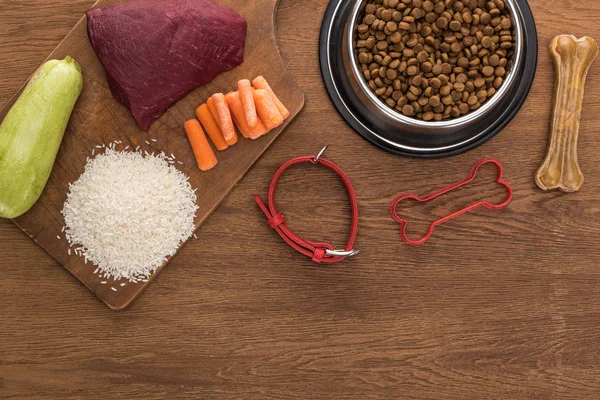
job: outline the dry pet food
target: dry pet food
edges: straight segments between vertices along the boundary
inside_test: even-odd
[[[562,35],[555,38],[550,45],[550,52],[553,58],[556,71],[556,81],[554,97],[554,113],[552,123],[550,143],[547,155],[536,175],[536,184],[544,190],[560,189],[565,192],[574,192],[580,189],[583,184],[584,178],[578,163],[577,146],[581,112],[583,106],[584,88],[588,71],[593,61],[598,56],[598,46],[592,38],[584,37],[579,39],[570,35]]]
[[[508,7],[503,0],[368,0],[356,27],[355,52],[364,77],[372,91],[390,107],[407,116],[429,121],[459,117],[479,108],[501,87],[510,69],[514,51],[514,29]]]

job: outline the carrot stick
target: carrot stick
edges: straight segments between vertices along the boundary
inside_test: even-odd
[[[255,102],[257,112],[261,120],[267,129],[271,130],[279,126],[283,123],[283,118],[269,92],[263,89],[258,89],[253,91],[252,95]]]
[[[230,111],[228,107],[223,94],[221,93],[215,93],[211,98],[213,99],[215,108],[218,115],[218,121],[220,121],[220,126],[223,136],[228,144],[231,145],[236,144],[238,140],[233,123]]]
[[[221,130],[221,126],[220,121],[215,105],[214,101],[212,97],[209,97],[206,103],[214,119],[219,127],[220,131]]]
[[[255,139],[269,132],[260,119],[257,119],[257,123],[255,127],[252,128],[248,126],[245,116],[244,109],[238,92],[230,92],[225,97],[227,103],[231,111],[231,113],[237,127],[245,138]]]
[[[196,109],[196,115],[198,119],[201,123],[217,150],[222,151],[229,147],[223,136],[217,123],[211,113],[207,104],[204,104]]]
[[[195,155],[198,166],[202,171],[208,171],[217,165],[218,161],[208,141],[198,120],[194,119],[186,122],[185,121],[184,128]]]
[[[263,89],[268,91],[271,95],[278,109],[284,120],[288,118],[290,114],[288,110],[275,94],[274,92],[264,77],[260,76],[252,80],[252,84],[255,89]]]
[[[216,122],[222,135],[224,136],[223,130],[221,125],[221,121],[218,114],[213,97],[210,97],[207,101],[207,105],[213,118]],[[233,138],[228,141],[226,139],[226,143],[229,145],[233,145],[238,142],[237,141],[238,139],[236,134]]]
[[[238,81],[238,86],[239,94],[244,110],[248,126],[252,128],[256,126],[258,119],[254,100],[252,94],[252,89],[251,82],[246,79]]]

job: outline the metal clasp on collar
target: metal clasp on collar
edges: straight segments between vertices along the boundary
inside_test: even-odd
[[[316,157],[312,160],[313,164],[317,164],[319,160],[323,155],[324,154],[328,147],[328,145],[324,145],[326,146],[318,153]]]
[[[354,250],[348,251],[330,250],[326,250],[326,254],[330,256],[345,257],[351,257],[356,255],[360,253],[360,251],[358,250],[352,249]]]

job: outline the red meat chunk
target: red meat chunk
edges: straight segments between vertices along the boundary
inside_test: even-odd
[[[233,69],[243,62],[247,22],[231,8],[217,4],[210,0],[135,0],[104,7],[91,9],[87,12],[89,40],[105,69],[112,94],[121,103],[129,109],[140,128],[146,130],[174,104],[195,89],[213,80],[219,73]]]

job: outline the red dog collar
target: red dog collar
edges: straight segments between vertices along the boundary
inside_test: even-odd
[[[342,261],[346,258],[358,254],[358,251],[353,249],[358,227],[358,209],[356,196],[352,185],[347,175],[334,163],[321,157],[327,148],[326,145],[317,156],[308,156],[295,158],[282,165],[276,173],[271,183],[268,194],[268,209],[259,196],[255,194],[254,199],[268,219],[269,224],[283,239],[287,243],[299,252],[311,258],[314,263],[334,263]],[[310,163],[314,165],[320,164],[334,171],[342,180],[347,190],[350,199],[352,211],[352,222],[351,229],[347,245],[343,251],[334,250],[334,248],[331,244],[323,242],[313,242],[309,240],[301,238],[295,234],[286,226],[283,214],[277,211],[275,203],[275,192],[277,184],[281,176],[289,167],[305,163]]]

